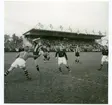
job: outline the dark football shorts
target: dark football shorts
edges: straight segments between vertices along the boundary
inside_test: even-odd
[[[46,58],[48,57],[48,53],[47,52],[42,55]]]
[[[77,56],[80,56],[79,52],[77,52],[76,51],[75,56],[79,57]]]
[[[44,55],[44,58],[47,58],[47,55]]]

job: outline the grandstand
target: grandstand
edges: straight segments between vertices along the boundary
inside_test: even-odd
[[[98,44],[98,42],[97,44],[95,40],[100,39],[105,36],[101,35],[88,34],[80,33],[69,32],[61,31],[50,30],[38,29],[33,29],[35,28],[32,29],[28,31],[23,34],[25,38],[27,38],[31,43],[32,39],[37,38],[38,38],[38,37],[42,39],[43,43],[49,47],[51,51],[55,51],[58,45],[59,47],[60,43],[62,45],[65,47],[66,51],[72,51],[71,49],[75,48],[76,44],[77,46],[78,44],[81,49],[81,51],[100,51],[101,45]]]

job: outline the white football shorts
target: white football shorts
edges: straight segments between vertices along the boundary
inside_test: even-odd
[[[11,66],[17,68],[17,67],[22,68],[26,67],[26,61],[25,60],[21,58],[17,58],[12,64]]]
[[[101,61],[102,62],[108,62],[108,56],[104,55],[103,54]]]
[[[58,65],[63,64],[65,64],[66,66],[67,62],[67,61],[65,57],[58,57]]]

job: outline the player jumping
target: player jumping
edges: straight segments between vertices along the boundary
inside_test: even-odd
[[[41,38],[38,38],[33,40],[34,49],[33,53],[35,56],[39,56],[38,57],[34,57],[34,59],[37,71],[40,71],[39,66],[37,63],[37,58],[43,53],[41,50],[42,45],[40,39]]]
[[[104,62],[108,62],[108,47],[105,45],[102,50],[102,57],[100,67],[98,70],[100,71],[102,69]]]
[[[67,62],[68,58],[66,53],[61,46],[60,49],[56,52],[55,57],[58,57],[58,67],[60,72],[62,72],[61,68],[61,64],[64,64],[70,73],[70,71],[71,71],[69,67]]]
[[[16,60],[14,61],[10,67],[5,73],[4,75],[6,76],[13,70],[18,67],[22,69],[23,69],[24,72],[27,79],[30,80],[31,78],[30,76],[29,78],[28,70],[26,68],[26,61],[27,59],[33,57],[31,58],[37,57],[39,57],[29,53],[29,48],[30,47],[26,46],[24,47],[24,51],[22,51],[16,56]]]

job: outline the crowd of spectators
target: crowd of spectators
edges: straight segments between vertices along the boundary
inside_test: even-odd
[[[79,39],[81,40],[75,39],[70,39],[64,38],[60,39],[58,38],[52,39],[54,38],[50,39],[52,38],[42,38],[40,39],[43,45],[47,47],[50,51],[56,51],[59,47],[60,45],[64,47],[65,50],[69,52],[69,51],[73,51],[76,46],[78,45],[80,49],[80,51],[84,51],[85,53],[85,51],[89,52],[94,51],[100,51],[101,47],[101,45],[100,45],[94,41],[90,40],[86,40],[82,39],[83,40]],[[15,52],[20,50],[18,49],[22,49],[23,45],[23,38],[21,37],[19,37],[14,34],[14,36],[13,34],[11,38],[9,35],[5,35],[4,47],[4,51],[9,52]],[[27,39],[31,44],[33,39],[30,38]]]
[[[64,47],[65,50],[69,52],[72,51],[74,50],[72,49],[76,49],[74,48],[78,45],[80,49],[80,51],[84,52],[82,51],[87,52],[96,51],[100,51],[101,47],[101,45],[100,45],[94,41],[89,40],[83,41],[85,40],[81,41],[83,40],[77,40],[63,39],[65,40],[59,39],[41,39],[41,43],[42,42],[44,46],[49,47],[49,50],[52,51],[56,51],[58,49],[60,45]]]

